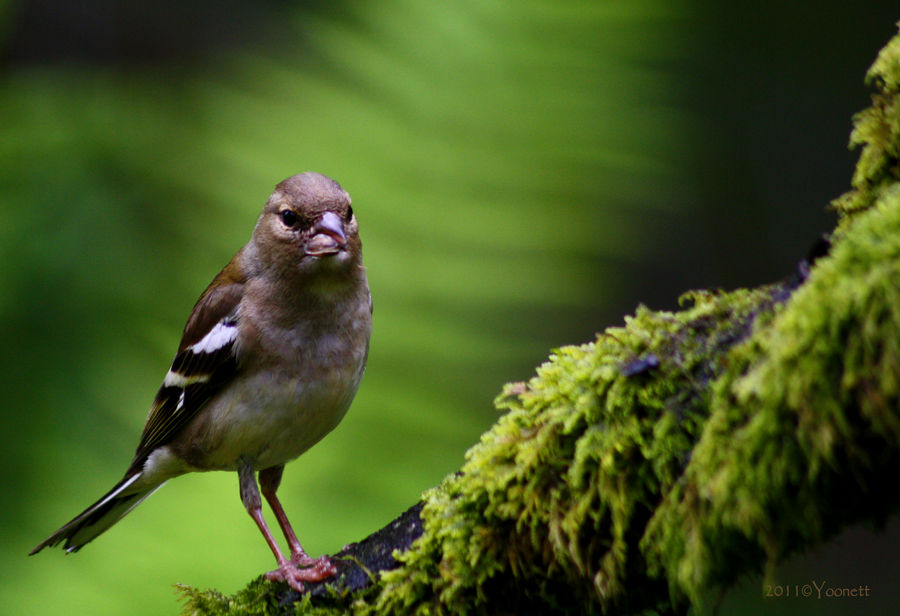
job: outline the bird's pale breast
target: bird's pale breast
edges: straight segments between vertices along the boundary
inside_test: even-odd
[[[250,462],[257,470],[280,465],[296,458],[316,443],[339,423],[348,409],[361,381],[367,356],[371,319],[368,302],[355,302],[350,314],[336,315],[332,323],[318,323],[308,328],[294,327],[282,332],[270,331],[262,339],[257,333],[251,343],[267,345],[281,357],[276,368],[269,364],[244,366],[233,382],[207,403],[173,445],[173,450],[194,470],[236,470],[240,458]]]

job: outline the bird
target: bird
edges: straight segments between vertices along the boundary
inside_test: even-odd
[[[30,556],[61,543],[65,552],[75,552],[110,528],[170,479],[193,471],[237,471],[242,502],[271,549],[279,566],[265,576],[303,593],[305,583],[331,578],[338,570],[327,556],[312,558],[303,550],[276,494],[286,462],[296,459],[338,425],[349,408],[362,379],[368,357],[372,320],[372,304],[356,217],[348,194],[334,179],[308,171],[281,181],[266,201],[249,240],[204,290],[187,320],[176,354],[154,399],[132,461],[120,481],[112,489],[30,551]],[[269,504],[291,551],[286,557],[270,531],[262,513],[260,491]]]

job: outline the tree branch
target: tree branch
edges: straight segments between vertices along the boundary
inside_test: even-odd
[[[820,544],[847,526],[865,520],[881,521],[900,506],[900,491],[887,489],[900,471],[900,85],[900,35],[883,50],[867,77],[877,88],[872,107],[856,116],[851,144],[864,146],[850,192],[834,202],[841,216],[830,252],[813,263],[803,263],[793,279],[747,291],[688,293],[678,312],[655,312],[641,307],[620,327],[606,329],[593,343],[556,350],[529,382],[507,385],[496,404],[507,411],[467,454],[465,465],[389,526],[338,554],[339,573],[335,581],[313,586],[305,596],[259,579],[233,597],[185,588],[188,614],[388,613],[425,614],[548,612],[620,613],[701,611],[742,574],[763,571],[791,555]]]

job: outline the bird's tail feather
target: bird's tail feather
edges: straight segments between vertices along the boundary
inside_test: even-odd
[[[147,487],[135,485],[141,477],[142,473],[138,472],[121,480],[105,495],[34,548],[28,555],[35,554],[46,547],[52,547],[63,541],[66,552],[74,552],[110,528],[157,489],[161,487],[162,483]]]

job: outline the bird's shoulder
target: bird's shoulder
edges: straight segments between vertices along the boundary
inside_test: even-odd
[[[213,280],[198,299],[186,323],[178,349],[179,353],[203,340],[215,327],[222,319],[235,312],[243,296],[247,281],[247,276],[241,264],[242,251],[237,253],[225,267]]]

